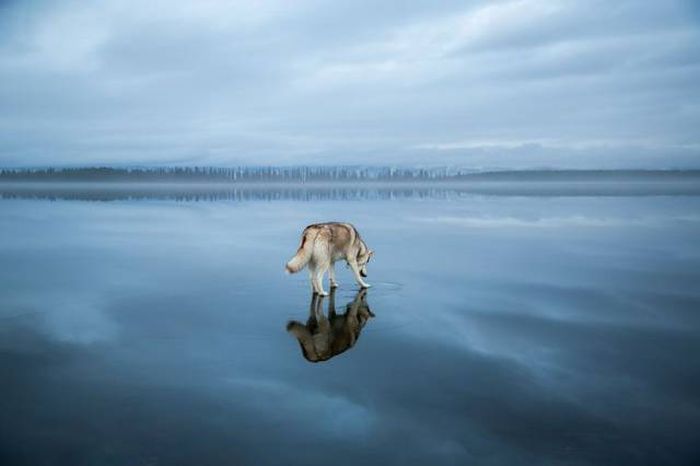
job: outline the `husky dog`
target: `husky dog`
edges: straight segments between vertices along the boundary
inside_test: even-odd
[[[323,276],[328,269],[329,275],[330,287],[334,288],[338,286],[335,275],[334,263],[339,260],[344,259],[352,270],[359,285],[363,288],[371,287],[363,279],[367,274],[366,266],[374,252],[368,248],[353,225],[346,223],[331,222],[308,225],[303,231],[300,246],[296,254],[286,265],[286,272],[295,274],[308,264],[311,283],[314,292],[322,296],[327,296],[322,284]]]
[[[327,318],[324,313],[322,304],[323,300],[317,293],[312,294],[308,320],[305,325],[297,321],[290,321],[287,325],[287,331],[298,339],[304,358],[311,362],[318,362],[325,361],[353,347],[358,339],[361,331],[368,320],[374,316],[366,301],[367,289],[360,289],[353,301],[347,304],[345,313],[338,315],[335,308],[335,287],[330,292]]]

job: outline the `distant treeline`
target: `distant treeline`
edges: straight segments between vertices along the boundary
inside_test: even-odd
[[[197,181],[211,181],[228,182],[232,181],[249,182],[304,182],[345,180],[349,181],[372,180],[431,180],[448,178],[458,173],[444,169],[416,169],[364,167],[310,167],[306,166],[288,167],[225,167],[169,167],[147,168],[124,168],[102,167],[22,169],[0,169],[0,180],[33,181],[168,181],[176,182]]]
[[[0,181],[116,182],[325,182],[346,181],[350,182],[365,181],[458,181],[463,180],[486,181],[599,181],[625,179],[649,180],[700,179],[700,170],[537,170],[477,172],[452,168],[402,168],[388,167],[320,166],[270,167],[175,167],[141,168],[90,167],[80,168],[0,169]]]
[[[312,183],[282,183],[266,185],[262,183],[64,183],[0,183],[0,199],[33,199],[103,201],[152,199],[186,201],[311,201],[330,200],[337,201],[415,199],[450,199],[476,195],[505,196],[547,196],[566,197],[587,196],[700,196],[700,183],[617,182],[603,183],[554,183],[522,182],[493,183],[489,182],[439,183],[342,183],[334,184]]]

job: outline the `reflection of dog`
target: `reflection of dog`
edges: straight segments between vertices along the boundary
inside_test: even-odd
[[[309,319],[305,325],[297,321],[290,321],[287,325],[287,330],[296,337],[301,347],[303,356],[310,362],[325,361],[353,347],[359,337],[361,331],[368,319],[374,316],[366,301],[366,289],[360,290],[353,301],[346,305],[346,312],[340,315],[336,315],[335,304],[335,289],[332,289],[329,300],[328,311],[328,318],[324,315],[322,305],[323,299],[316,294],[312,296]]]
[[[331,289],[338,286],[335,278],[334,263],[338,260],[345,259],[352,270],[358,283],[363,289],[370,286],[361,278],[367,276],[366,265],[374,253],[366,245],[353,225],[346,223],[330,222],[310,225],[305,228],[302,235],[301,244],[296,254],[286,265],[287,272],[295,273],[302,269],[308,264],[313,291],[323,296],[327,295],[322,286],[323,275],[328,269]]]

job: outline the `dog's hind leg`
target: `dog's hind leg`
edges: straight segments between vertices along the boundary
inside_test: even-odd
[[[315,292],[322,296],[326,296],[329,294],[323,290],[323,276],[328,268],[328,262],[323,264],[317,264],[314,274],[313,283]]]
[[[329,268],[329,277],[330,287],[333,288],[337,288],[339,285],[336,279],[334,264],[332,261]]]
[[[328,308],[328,316],[329,320],[332,320],[335,316],[336,315],[335,298],[336,290],[337,289],[333,288],[330,290],[330,294]]]
[[[309,263],[309,275],[310,283],[312,288],[312,292],[315,294],[318,290],[317,291],[316,280],[315,281],[316,276],[317,268],[315,264],[311,263],[310,265]]]

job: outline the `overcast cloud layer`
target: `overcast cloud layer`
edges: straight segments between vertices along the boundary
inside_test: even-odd
[[[0,166],[123,164],[396,164],[451,165],[476,168],[571,167],[700,167],[700,9],[694,1],[527,0],[466,2],[394,1],[173,1],[31,2],[0,1]]]

